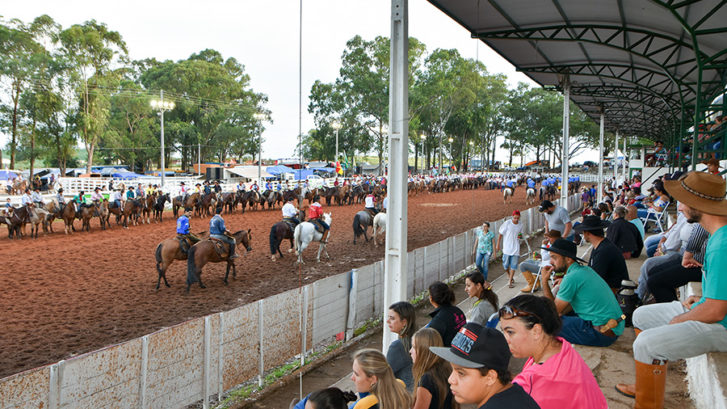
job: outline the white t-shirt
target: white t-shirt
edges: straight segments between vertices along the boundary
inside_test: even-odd
[[[297,211],[294,205],[290,203],[286,203],[283,207],[282,209],[282,213],[284,218],[291,218],[296,216],[297,215]]]
[[[541,253],[541,261],[540,266],[542,267],[546,266],[550,264],[550,258],[551,260],[550,252],[546,250],[541,250],[540,255]],[[544,247],[549,247],[552,245],[549,243]]]
[[[502,250],[504,255],[519,255],[520,249],[520,245],[518,236],[522,231],[523,226],[521,223],[515,224],[511,220],[507,220],[499,229],[499,234],[503,235]]]
[[[368,208],[374,208],[374,200],[373,196],[366,196],[365,199],[365,207]]]
[[[388,207],[388,196],[386,196],[383,200],[382,206],[383,204],[383,208],[385,211]]]

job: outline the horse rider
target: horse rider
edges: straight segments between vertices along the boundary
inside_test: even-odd
[[[6,199],[5,210],[6,216],[11,216],[14,209],[11,203],[11,199],[9,197]]]
[[[42,202],[42,197],[40,193],[40,187],[36,186],[33,191],[32,196],[32,200],[36,208],[42,208],[43,203]]]
[[[222,207],[217,207],[215,211],[215,215],[210,221],[210,228],[209,226],[210,237],[217,239],[229,244],[229,255],[228,259],[234,259],[239,257],[235,252],[236,243],[234,238],[230,237],[230,232],[226,230],[224,219],[222,218],[221,213],[223,209]]]
[[[320,218],[323,214],[322,207],[319,202],[320,198],[318,194],[313,198],[313,203],[309,207],[308,218],[311,223],[317,222],[323,229],[323,234],[321,238],[321,242],[326,243],[330,226]]]
[[[177,237],[180,241],[180,246],[185,254],[186,254],[189,248],[190,247],[185,247],[183,243],[188,243],[188,246],[191,246],[202,240],[192,233],[190,233],[190,218],[192,215],[192,210],[188,209],[183,212],[183,214],[177,219],[177,225],[176,229]]]
[[[298,214],[298,209],[293,205],[294,197],[289,197],[285,204],[282,208],[282,212],[283,220],[292,224],[294,229],[301,221],[297,218]]]
[[[143,199],[144,197],[144,193],[145,193],[141,183],[138,183],[135,193],[135,197],[138,199]]]
[[[385,196],[383,200],[382,205],[383,210],[381,210],[385,213],[387,212],[389,197],[387,196],[389,195]]]
[[[93,192],[91,196],[91,199],[94,204],[100,205],[104,198],[100,191],[101,191],[100,187],[96,187]]]
[[[375,197],[373,193],[370,193],[366,195],[365,200],[365,209],[369,211],[369,213],[370,211],[372,216],[376,215],[378,212],[376,208],[375,207]]]
[[[254,191],[258,192],[259,191],[259,187],[257,181],[255,181],[251,187],[251,190]]]
[[[33,200],[30,193],[30,189],[26,188],[24,193],[21,198],[21,205],[27,207],[32,207]]]
[[[62,212],[65,206],[65,198],[63,194],[63,188],[59,188],[57,192],[56,199],[58,203],[59,207],[59,213],[63,214],[62,213]]]
[[[180,194],[182,198],[182,203],[186,203],[186,202],[188,195],[188,190],[186,186],[185,187],[185,182],[180,182]]]
[[[121,209],[122,207],[122,203],[121,205],[122,200],[122,196],[121,189],[117,189],[113,191],[112,198],[112,202],[114,206],[115,207]]]
[[[83,207],[86,207],[85,198],[85,193],[84,191],[80,191],[78,195],[73,199],[77,202],[76,213],[76,218],[80,218],[81,216],[81,212]]]
[[[222,191],[222,186],[221,188],[220,183],[217,179],[214,183],[214,185],[213,189],[216,194],[220,194]]]
[[[145,190],[145,194],[146,196],[150,196],[156,192],[157,190],[156,185],[152,186],[152,185],[150,182]]]
[[[135,197],[135,195],[134,188],[130,186],[128,189],[128,191],[126,193],[126,198],[127,202],[132,201],[134,201]]]
[[[236,187],[236,191],[239,192],[245,192],[245,185],[243,181],[240,181]]]
[[[195,193],[199,193],[201,196],[203,192],[202,188],[202,185],[199,183],[198,182],[195,186]]]
[[[114,191],[114,182],[112,178],[111,180],[109,180],[108,186],[108,190],[110,191]]]
[[[208,181],[205,181],[203,187],[203,191],[205,196],[206,196],[212,193],[211,187]]]

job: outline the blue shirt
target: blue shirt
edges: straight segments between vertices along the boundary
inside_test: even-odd
[[[183,215],[178,218],[177,223],[177,228],[176,230],[177,234],[188,234],[190,229],[189,220],[187,216]]]
[[[535,183],[532,179],[528,179],[527,184],[527,185],[529,188],[533,188],[535,187]]]
[[[210,221],[210,226],[209,230],[211,235],[215,234],[220,235],[224,234],[226,230],[225,223],[222,217],[217,213]]]

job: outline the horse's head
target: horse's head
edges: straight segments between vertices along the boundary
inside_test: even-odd
[[[243,230],[235,232],[233,236],[237,245],[242,244],[245,248],[247,253],[248,252],[252,251],[251,242],[251,229],[246,230],[248,231]]]
[[[322,217],[324,222],[329,226],[331,225],[332,217],[330,212],[326,213],[324,213]]]

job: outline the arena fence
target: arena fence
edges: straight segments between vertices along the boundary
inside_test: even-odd
[[[301,351],[311,351],[314,346],[332,344],[343,333],[349,340],[356,329],[371,319],[383,317],[384,269],[383,260],[369,265],[336,275],[230,310],[195,319],[125,342],[45,366],[0,379],[0,408],[92,408],[107,407],[130,408],[177,408],[201,402],[204,408],[209,407],[210,397],[220,400],[224,392],[238,385],[256,380],[261,384],[265,373],[292,360],[300,358]],[[411,298],[425,290],[434,281],[448,279],[470,265],[474,234],[474,229],[409,252],[407,298]],[[523,235],[529,235],[539,230],[544,223],[543,216],[535,207],[522,212]],[[573,211],[581,205],[576,194],[568,197],[567,208]],[[490,222],[492,231],[497,232],[505,219]]]

